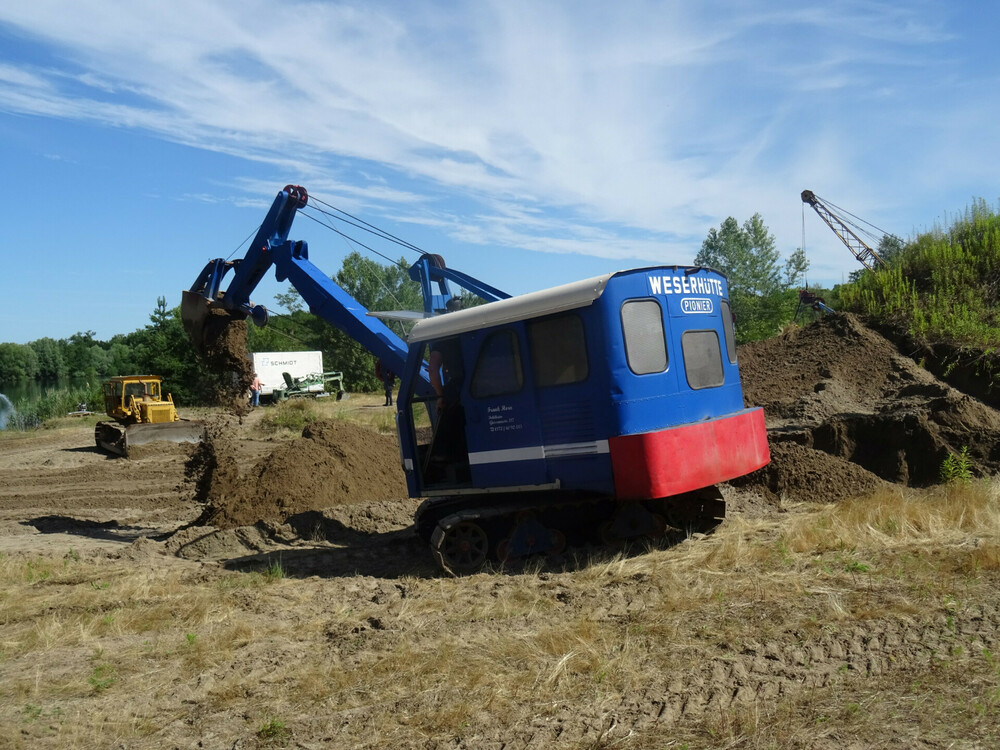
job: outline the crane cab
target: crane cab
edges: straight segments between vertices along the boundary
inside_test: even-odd
[[[745,474],[767,464],[769,457],[762,409],[744,409],[726,278],[708,268],[671,266],[636,269],[602,276],[446,314],[416,323],[408,339],[409,353],[401,384],[398,418],[403,464],[411,496],[555,491],[596,494],[626,501],[676,496]],[[443,394],[428,393],[426,373],[434,369]],[[419,426],[425,406],[431,414],[431,427]]]

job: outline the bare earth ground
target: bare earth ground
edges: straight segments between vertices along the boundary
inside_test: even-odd
[[[548,748],[783,747],[992,748],[1000,745],[1000,503],[997,484],[986,480],[932,490],[944,457],[966,446],[974,474],[990,478],[1000,470],[1000,414],[936,380],[851,316],[838,316],[739,352],[747,403],[765,407],[773,460],[767,468],[723,488],[731,513],[717,532],[673,544],[582,550],[562,558],[455,579],[440,574],[409,526],[417,501],[406,498],[395,438],[344,420],[380,411],[373,397],[328,404],[302,436],[260,430],[267,408],[242,416],[210,415],[210,439],[198,448],[156,444],[127,460],[108,458],[92,448],[92,422],[0,438],[0,725],[0,747],[217,748],[290,747]]]

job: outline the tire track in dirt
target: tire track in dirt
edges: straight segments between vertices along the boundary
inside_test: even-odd
[[[971,606],[962,616],[951,621],[941,615],[932,622],[885,619],[852,626],[845,632],[828,634],[819,639],[801,642],[772,641],[745,645],[737,654],[706,655],[702,666],[674,674],[636,696],[624,696],[614,709],[596,712],[572,705],[560,706],[552,717],[537,719],[522,729],[506,727],[494,737],[479,737],[474,744],[457,743],[456,747],[524,748],[530,750],[620,740],[696,722],[711,714],[717,716],[730,709],[749,708],[758,703],[773,705],[775,700],[802,691],[828,688],[849,680],[879,677],[893,672],[927,667],[942,659],[959,661],[981,655],[985,649],[995,651],[1000,641],[1000,606],[996,602]]]
[[[93,427],[82,425],[78,428],[5,439],[0,464],[0,541],[6,550],[52,550],[72,548],[78,551],[92,547],[125,548],[139,536],[168,533],[197,514],[183,466],[191,447],[174,444],[157,444],[159,450],[137,460],[110,458],[93,445]]]
[[[175,504],[181,478],[176,470],[159,471],[145,467],[122,467],[99,465],[92,465],[44,471],[15,469],[6,472],[0,491],[0,516],[12,513],[22,514],[28,508],[75,511],[139,506],[151,509],[167,504]]]
[[[643,748],[642,737],[662,737],[662,732],[675,727],[690,727],[732,711],[774,705],[805,693],[854,684],[863,692],[868,682],[912,671],[916,673],[945,663],[966,664],[1000,648],[1000,599],[988,581],[977,593],[989,598],[958,606],[947,601],[915,615],[888,616],[870,620],[829,622],[817,632],[790,627],[770,638],[733,645],[697,636],[695,626],[677,635],[676,668],[666,669],[658,680],[645,680],[639,689],[618,695],[595,693],[592,703],[538,704],[535,715],[525,721],[499,721],[488,715],[469,719],[467,734],[448,742],[450,748],[505,748],[604,747],[629,738]],[[346,671],[361,667],[356,656],[389,650],[414,634],[393,624],[402,600],[414,594],[402,586],[369,579],[359,582],[358,601],[376,601],[383,606],[378,615],[351,627],[348,622],[329,632],[330,661]],[[416,694],[387,705],[324,712],[323,718],[305,719],[312,735],[341,746],[377,747],[359,728],[373,725],[385,711],[411,716],[430,715],[440,707],[441,696]],[[637,590],[629,601],[613,601],[593,618],[620,623],[623,630],[634,617],[620,607],[642,607],[642,592]],[[458,642],[479,643],[472,630],[460,629],[449,634]],[[564,591],[561,575],[552,594],[557,597]],[[415,746],[408,734],[400,746]],[[508,629],[506,624],[492,623],[495,628]],[[582,602],[572,602],[577,611]]]
[[[712,712],[717,714],[732,708],[747,707],[805,690],[826,688],[849,679],[877,677],[896,670],[906,670],[933,665],[936,660],[959,660],[981,654],[986,648],[994,652],[1000,639],[1000,604],[995,602],[972,605],[956,616],[937,616],[933,622],[885,619],[854,625],[845,632],[831,633],[813,641],[750,643],[734,654],[709,656],[702,667],[672,676],[664,685],[645,690],[640,697],[624,699],[609,716],[593,715],[590,727],[600,718],[607,725],[621,728],[621,735],[675,726],[682,722],[695,721]],[[540,726],[523,738],[525,748],[544,748],[570,740],[596,739],[586,732],[566,734],[564,725]],[[605,729],[604,738],[616,736]]]

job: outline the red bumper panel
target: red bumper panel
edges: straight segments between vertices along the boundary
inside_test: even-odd
[[[763,409],[755,408],[736,415],[655,432],[614,437],[609,440],[616,494],[619,499],[646,499],[672,496],[711,485],[749,473],[767,464],[770,458]]]

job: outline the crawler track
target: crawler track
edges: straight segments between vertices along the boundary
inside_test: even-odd
[[[671,527],[682,532],[709,531],[724,519],[725,504],[716,488],[711,487],[680,496],[642,501],[622,502],[609,497],[571,493],[548,494],[543,498],[531,493],[500,495],[471,495],[449,496],[425,500],[415,515],[416,532],[428,544],[441,567],[455,574],[475,572],[488,562],[505,563],[537,555],[559,554],[569,547],[614,543],[638,538],[659,538]]]

